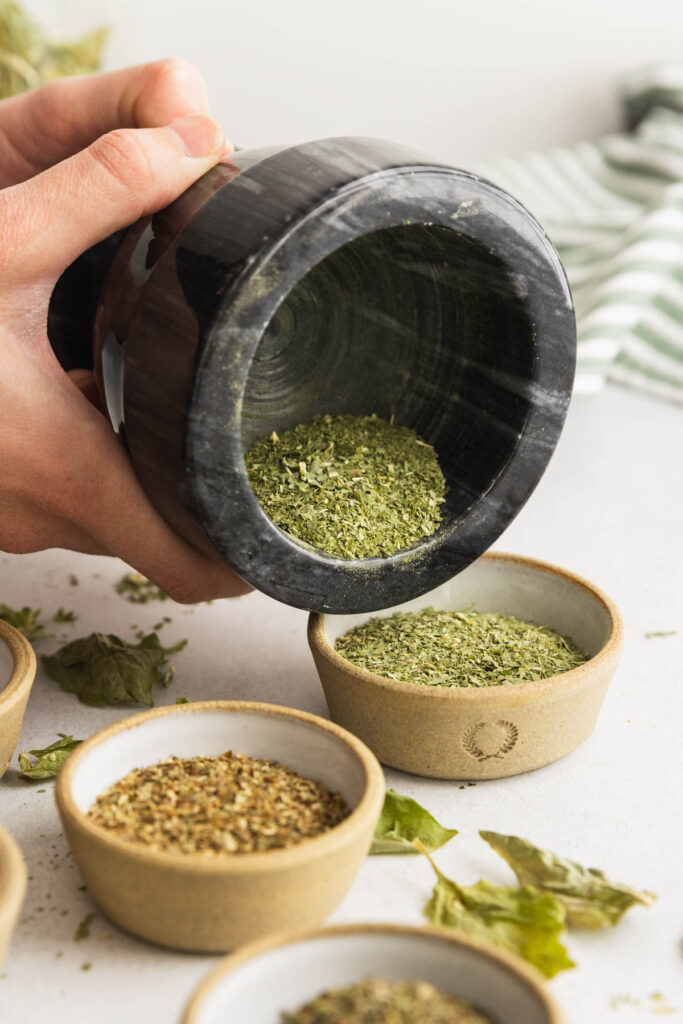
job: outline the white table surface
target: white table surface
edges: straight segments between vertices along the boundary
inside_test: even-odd
[[[614,931],[568,937],[568,948],[579,966],[549,983],[570,1024],[598,1024],[653,1020],[668,1006],[673,1020],[683,1016],[681,890],[683,835],[681,827],[683,692],[683,532],[681,528],[683,409],[611,387],[600,397],[575,399],[556,457],[533,497],[497,547],[554,561],[592,579],[614,598],[626,618],[626,648],[593,737],[564,760],[532,774],[465,787],[387,771],[387,783],[419,800],[460,835],[436,856],[443,870],[467,885],[483,876],[504,885],[514,882],[508,867],[475,835],[480,828],[515,833],[607,872],[615,879],[655,891],[660,897],[651,909],[634,908]],[[168,952],[135,940],[97,914],[86,939],[74,942],[76,926],[94,908],[68,855],[52,798],[52,782],[28,784],[17,775],[15,762],[0,783],[0,820],[20,842],[29,866],[30,882],[24,910],[8,956],[0,971],[0,1020],[5,1024],[51,1020],[78,1024],[176,1024],[187,996],[216,958]],[[133,638],[133,623],[148,628],[165,614],[174,618],[161,635],[166,643],[187,636],[189,646],[174,658],[177,676],[168,690],[157,693],[158,703],[172,703],[180,694],[189,698],[246,698],[287,704],[326,716],[326,706],[306,644],[306,616],[260,595],[191,608],[155,603],[139,606],[124,601],[112,588],[125,569],[119,562],[54,550],[32,556],[0,556],[0,599],[14,606],[41,606],[48,616],[61,606],[77,611],[78,623],[57,627],[57,638],[39,643],[39,653],[52,651],[59,641],[99,630]],[[418,923],[434,879],[424,858],[368,858],[333,922],[368,920]],[[121,710],[87,708],[39,673],[28,706],[20,747],[44,747],[60,731],[84,737],[121,717]],[[646,631],[678,629],[677,636],[645,639]],[[80,586],[69,586],[69,573],[78,575]]]

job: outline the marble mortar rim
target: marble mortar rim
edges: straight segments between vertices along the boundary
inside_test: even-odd
[[[70,755],[58,775],[55,787],[55,799],[60,815],[93,840],[107,845],[136,861],[181,873],[211,876],[278,872],[306,861],[316,861],[352,841],[357,833],[364,830],[379,793],[385,790],[384,774],[378,759],[362,741],[341,726],[308,712],[263,702],[208,700],[179,705],[167,705],[124,718],[97,732],[80,744]],[[153,850],[143,845],[121,839],[95,823],[77,807],[71,792],[72,777],[79,762],[94,748],[120,732],[140,726],[146,722],[171,714],[189,714],[203,711],[253,711],[277,717],[293,718],[337,737],[354,751],[363,769],[365,777],[363,794],[358,804],[342,822],[324,834],[301,841],[293,847],[245,853],[222,853],[215,857],[204,857]]]
[[[464,703],[503,701],[506,705],[531,703],[546,695],[574,687],[581,682],[589,684],[595,668],[619,651],[623,643],[623,619],[617,606],[607,594],[586,578],[552,563],[531,557],[508,552],[488,551],[475,560],[495,561],[504,564],[516,564],[557,577],[583,590],[601,605],[610,620],[610,635],[598,652],[580,665],[566,672],[538,680],[532,680],[517,684],[480,687],[433,687],[403,682],[378,675],[354,664],[340,655],[329,642],[324,632],[324,617],[331,613],[310,612],[307,629],[309,645],[335,668],[362,683],[392,692],[430,700],[460,701]],[[367,613],[367,619],[371,618],[374,613]],[[400,603],[394,609],[402,608]]]
[[[201,1024],[199,1014],[207,997],[226,975],[250,960],[255,959],[268,952],[293,943],[340,935],[369,934],[409,935],[418,940],[425,938],[446,942],[452,946],[469,949],[502,966],[524,982],[540,1000],[547,1015],[546,1024],[565,1024],[565,1019],[547,988],[540,972],[520,958],[504,949],[462,933],[452,933],[436,927],[377,922],[353,922],[339,925],[324,926],[319,928],[289,930],[248,944],[222,958],[218,964],[212,968],[193,991],[184,1008],[181,1024]]]

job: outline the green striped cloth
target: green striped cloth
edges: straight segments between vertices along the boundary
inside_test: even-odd
[[[576,391],[597,392],[608,378],[671,399],[683,402],[683,65],[646,68],[630,75],[622,88],[627,130],[598,140],[513,158],[501,158],[469,168],[504,187],[523,202],[539,220],[558,249],[567,272],[577,312],[579,348]]]

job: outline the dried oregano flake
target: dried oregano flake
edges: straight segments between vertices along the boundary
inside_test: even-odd
[[[326,415],[255,442],[244,457],[252,489],[271,520],[286,533],[322,551],[344,559],[386,557],[411,547],[436,531],[440,525],[446,485],[434,450],[412,430],[374,416]]]
[[[281,1013],[281,1024],[418,1024],[494,1024],[493,1019],[477,1010],[464,1001],[440,992],[430,983],[423,981],[394,981],[375,979],[367,979],[350,986],[328,990],[295,1011]]]
[[[185,854],[215,854],[248,853],[289,847],[325,832],[339,824],[351,813],[344,800],[322,783],[307,779],[276,762],[249,757],[229,751],[217,757],[169,758],[149,767],[135,769],[100,795],[87,814],[94,822],[125,840],[143,844],[157,850]]]
[[[416,612],[397,612],[387,617],[374,617],[337,638],[336,651],[352,663],[373,673],[400,681],[438,687],[479,687],[512,684],[541,679],[565,672],[585,662],[588,658],[571,641],[550,629],[509,616],[468,610],[458,611],[429,607]]]

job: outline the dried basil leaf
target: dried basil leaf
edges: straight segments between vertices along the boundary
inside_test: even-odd
[[[433,925],[456,930],[502,947],[522,957],[535,966],[547,979],[575,966],[560,939],[565,924],[565,911],[563,905],[552,895],[527,886],[517,889],[497,886],[483,879],[473,886],[460,886],[445,876],[429,858],[437,876],[437,882],[424,911],[426,919]]]
[[[47,631],[40,619],[42,609],[32,609],[26,605],[20,609],[14,609],[4,603],[0,602],[0,619],[19,630],[28,640],[37,640],[49,638],[53,635]]]
[[[80,701],[91,706],[142,705],[153,706],[153,689],[156,684],[167,686],[173,676],[173,669],[166,666],[168,655],[179,651],[186,645],[186,641],[181,641],[172,647],[164,648],[155,632],[142,637],[138,644],[125,642],[113,634],[93,633],[86,637],[72,641],[53,654],[42,658],[46,672],[66,692],[74,693]]]
[[[521,885],[531,885],[543,891],[552,893],[565,907],[567,924],[571,927],[593,930],[616,925],[627,910],[637,904],[649,906],[656,897],[647,891],[638,891],[628,886],[611,882],[601,870],[584,867],[578,863],[537,847],[527,841],[517,837],[480,830],[480,836],[511,866]]]
[[[427,851],[432,852],[444,845],[457,834],[457,830],[445,828],[424,808],[412,798],[398,793],[391,789],[386,792],[383,808],[378,822],[369,855],[392,854],[417,854],[421,851],[416,847],[414,840],[419,839]]]
[[[5,98],[39,86],[51,80],[62,76],[96,71],[100,64],[104,45],[108,35],[108,29],[100,28],[71,43],[54,39],[45,34],[36,21],[13,0],[0,0],[0,98]]]
[[[40,780],[55,777],[72,750],[82,742],[69,735],[58,733],[59,739],[43,749],[32,749],[27,752],[22,750],[18,756],[20,770],[25,777],[34,780]],[[37,759],[34,763],[31,759],[31,756]]]

